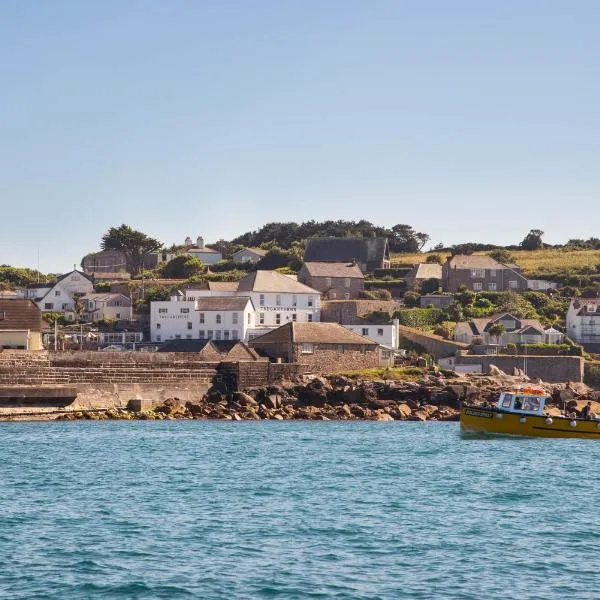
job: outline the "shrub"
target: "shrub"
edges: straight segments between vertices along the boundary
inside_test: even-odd
[[[429,254],[426,259],[426,263],[430,263],[443,264],[444,260],[442,256],[438,254]]]
[[[400,324],[410,327],[421,329],[432,329],[437,325],[442,322],[444,314],[442,310],[438,309],[420,308],[414,308],[410,309],[403,309],[399,310],[394,313],[394,318],[398,318]]]
[[[415,307],[419,306],[420,302],[420,295],[416,292],[412,291],[408,291],[404,294],[403,298],[405,305],[409,307]]]

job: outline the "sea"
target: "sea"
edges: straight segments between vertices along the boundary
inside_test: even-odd
[[[461,439],[457,423],[368,422],[80,421],[76,422],[0,423],[0,598],[5,599],[315,599],[593,599],[600,598],[599,444],[589,441],[504,438]]]

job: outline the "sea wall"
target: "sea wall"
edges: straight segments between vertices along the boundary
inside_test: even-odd
[[[448,340],[436,335],[427,333],[420,330],[405,326],[399,324],[399,338],[408,340],[421,346],[436,359],[449,357],[455,355],[458,351],[465,350],[469,347],[465,344]]]

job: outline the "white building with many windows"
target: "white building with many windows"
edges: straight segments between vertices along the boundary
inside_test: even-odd
[[[398,329],[399,321],[395,318],[392,323],[384,324],[365,324],[343,325],[348,329],[381,345],[393,350],[397,350],[399,346],[399,338]]]
[[[72,314],[75,308],[76,298],[84,295],[93,293],[94,289],[92,280],[85,274],[77,270],[74,270],[59,277],[54,283],[45,284],[35,284],[27,288],[25,298],[34,300],[39,307],[44,312],[56,312]]]
[[[566,321],[567,330],[566,335],[574,341],[583,345],[589,352],[596,352],[600,351],[600,298],[575,298],[571,302],[567,312]]]
[[[251,298],[246,296],[201,297],[194,299],[187,298],[182,294],[174,296],[168,301],[160,301],[152,302],[150,315],[151,341],[159,343],[169,340],[182,339],[248,340],[248,331],[255,326],[255,311]]]

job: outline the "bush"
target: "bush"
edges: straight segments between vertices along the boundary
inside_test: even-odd
[[[403,309],[396,311],[393,316],[394,318],[398,318],[400,324],[410,327],[421,329],[432,329],[443,321],[444,312],[440,309],[418,308],[413,308],[411,309]]]
[[[183,254],[175,257],[162,267],[162,276],[171,279],[186,279],[199,274],[203,271],[203,263],[197,258],[190,255]]]
[[[440,280],[435,278],[430,278],[421,282],[420,288],[421,294],[431,294],[439,291],[440,285]]]
[[[376,269],[373,271],[374,277],[378,279],[382,279],[390,277],[393,279],[401,279],[408,273],[412,270],[412,266],[408,266],[406,267],[402,267],[386,269]]]
[[[429,254],[426,259],[426,263],[430,263],[443,264],[444,260],[442,256],[438,254]]]
[[[412,291],[408,291],[404,293],[403,299],[406,306],[411,307],[418,307],[420,304],[420,294],[416,292]]]

